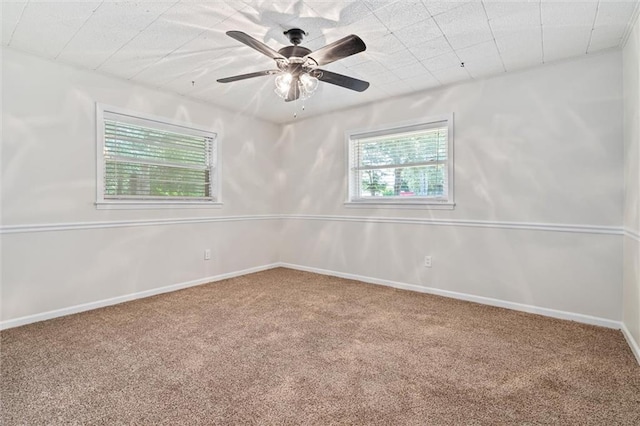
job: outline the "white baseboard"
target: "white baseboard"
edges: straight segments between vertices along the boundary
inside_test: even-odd
[[[634,339],[631,333],[626,326],[626,325],[623,321],[622,325],[621,330],[634,355],[640,365],[640,346],[638,342]]]
[[[279,266],[287,268],[360,281],[368,283],[387,286],[402,289],[441,296],[483,304],[493,306],[566,320],[615,329],[621,329],[621,322],[604,318],[534,306],[513,302],[445,290],[429,287],[425,287],[416,285],[352,274],[294,264],[280,262]]]
[[[102,300],[17,318],[0,322],[0,330],[7,329],[112,305],[213,282],[279,267],[287,268],[360,281],[369,283],[436,295],[535,314],[593,325],[622,330],[636,357],[640,363],[640,349],[625,326],[620,322],[603,318],[545,308],[502,300],[410,284],[347,273],[282,262],[274,263],[218,275],[185,282]]]
[[[99,308],[169,292],[217,281],[275,268],[281,266],[277,263],[265,265],[213,276],[190,281],[152,289],[88,303],[21,317],[0,322],[0,330],[12,328],[33,323]]]

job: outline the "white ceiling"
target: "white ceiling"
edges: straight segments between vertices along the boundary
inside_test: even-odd
[[[292,121],[294,112],[306,116],[457,82],[485,77],[612,48],[619,48],[638,11],[638,0],[540,1],[499,1],[489,0],[447,1],[390,0],[348,1],[301,0],[293,1],[174,0],[121,1],[2,1],[2,44],[61,62],[113,75],[279,123]],[[242,30],[276,50],[290,43],[281,32],[297,26],[309,33],[301,45],[314,50],[350,34],[358,34],[367,44],[367,51],[322,67],[328,70],[368,81],[372,84],[367,91],[360,93],[323,83],[310,100],[286,103],[273,92],[273,75],[221,85],[217,78],[275,68],[272,60],[225,35],[228,30]]]

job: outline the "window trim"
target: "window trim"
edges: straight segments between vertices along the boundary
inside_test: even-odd
[[[344,204],[347,207],[370,208],[403,208],[426,209],[454,209],[455,205],[454,196],[454,170],[455,166],[454,155],[454,112],[446,114],[436,115],[420,119],[401,122],[390,123],[370,128],[364,128],[352,130],[345,132],[347,192]],[[448,196],[446,200],[434,198],[420,197],[406,197],[354,198],[353,193],[353,179],[351,167],[352,141],[355,137],[365,137],[382,136],[409,130],[407,128],[426,126],[445,121],[447,122],[448,132],[448,159],[447,178],[448,185],[447,192]]]
[[[96,102],[96,200],[95,204],[97,209],[150,209],[173,208],[219,208],[223,205],[221,195],[221,148],[218,133],[210,129],[169,119],[164,117],[143,113]],[[213,135],[216,148],[215,170],[216,176],[215,195],[211,201],[197,200],[162,200],[158,199],[148,200],[139,199],[127,200],[105,199],[104,194],[104,178],[105,174],[104,165],[105,129],[105,113],[112,113],[129,117],[135,121],[140,119],[157,123],[159,128],[182,128],[193,132],[204,133],[208,135]]]

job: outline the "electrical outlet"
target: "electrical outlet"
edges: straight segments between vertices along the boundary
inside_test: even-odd
[[[424,259],[424,267],[429,268],[433,267],[432,266],[432,257],[430,256],[425,256]]]
[[[204,252],[204,260],[210,260],[211,258],[211,250],[209,249],[205,249]]]

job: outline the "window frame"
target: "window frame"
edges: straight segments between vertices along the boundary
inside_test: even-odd
[[[407,208],[430,209],[454,209],[455,205],[454,190],[454,171],[455,167],[454,154],[454,113],[430,116],[422,119],[386,124],[370,128],[352,130],[345,132],[346,160],[347,196],[344,206],[349,207],[372,208]],[[355,192],[357,189],[354,183],[354,174],[351,168],[353,152],[353,139],[390,135],[407,132],[413,129],[427,128],[431,125],[446,121],[448,130],[447,159],[447,198],[425,197],[390,197],[364,198],[356,196]]]
[[[210,129],[188,123],[184,123],[162,117],[129,110],[96,102],[96,200],[95,204],[97,209],[145,209],[168,208],[218,208],[222,207],[221,196],[221,152],[218,134]],[[152,122],[156,129],[174,131],[181,128],[193,134],[201,134],[212,137],[216,156],[214,160],[212,177],[215,172],[215,183],[212,187],[213,200],[163,199],[111,199],[104,196],[105,163],[104,159],[105,139],[105,113],[111,113],[131,118],[131,125],[141,121]]]

